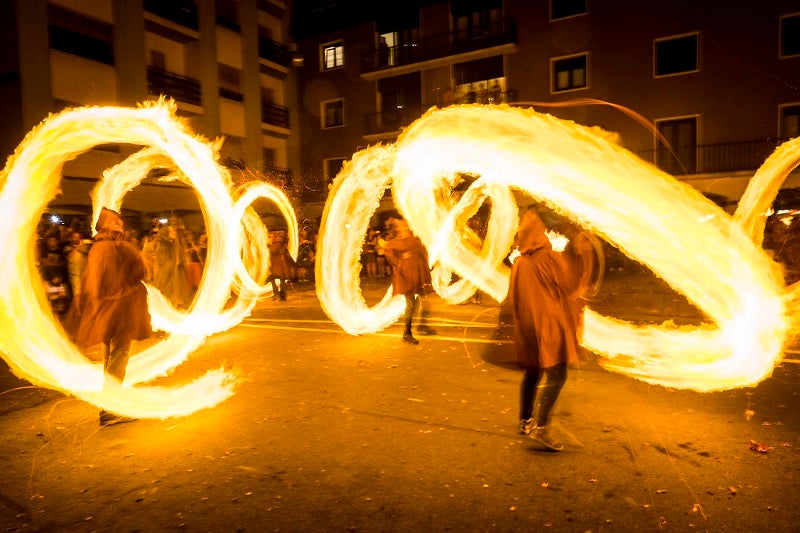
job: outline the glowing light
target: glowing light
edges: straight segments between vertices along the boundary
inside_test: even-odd
[[[252,253],[252,248],[265,240],[266,229],[253,223],[257,217],[248,204],[261,194],[279,203],[291,226],[295,217],[286,197],[267,184],[242,188],[233,202],[231,177],[216,161],[219,142],[211,144],[195,136],[176,118],[174,105],[161,100],[138,108],[94,107],[69,110],[53,116],[31,131],[10,159],[0,178],[0,205],[5,229],[0,235],[0,244],[11,259],[0,263],[0,319],[3,325],[0,350],[15,374],[35,384],[69,393],[110,411],[139,418],[162,418],[187,414],[219,403],[232,394],[237,377],[220,367],[189,382],[169,387],[142,384],[165,374],[183,362],[212,333],[232,327],[248,315],[261,291],[268,267],[265,254]],[[39,279],[34,260],[34,229],[39,216],[57,193],[62,163],[101,143],[128,143],[146,147],[105,172],[92,196],[95,220],[101,206],[119,210],[125,193],[137,185],[152,167],[168,168],[172,173],[163,179],[177,179],[192,185],[198,193],[208,234],[207,266],[194,300],[187,311],[176,310],[154,287],[146,286],[154,327],[170,332],[167,338],[131,357],[123,386],[103,379],[103,365],[89,362],[67,338],[53,317],[39,281],[31,294],[30,281]],[[232,285],[237,285],[238,297],[232,305],[228,305]]]
[[[704,391],[752,385],[767,377],[781,357],[782,345],[799,323],[788,304],[800,300],[800,287],[785,289],[780,269],[759,246],[765,221],[757,215],[765,211],[786,175],[797,165],[798,138],[779,148],[754,177],[733,218],[703,195],[610,141],[607,133],[536,112],[502,106],[471,105],[431,110],[404,131],[395,145],[372,147],[355,154],[335,179],[325,210],[319,238],[318,294],[327,314],[351,334],[379,331],[398,318],[403,310],[402,299],[388,292],[380,303],[370,308],[365,304],[358,286],[357,263],[366,227],[385,189],[390,186],[396,206],[431,252],[439,270],[451,270],[500,302],[506,297],[509,273],[502,264],[517,228],[518,209],[512,191],[530,196],[611,243],[648,267],[705,314],[708,322],[697,327],[676,327],[669,321],[657,326],[643,326],[606,317],[586,309],[583,345],[605,356],[604,366],[649,382]],[[492,206],[488,234],[480,250],[470,243],[468,229],[456,229],[489,197]],[[450,194],[462,174],[479,177],[459,199]],[[442,282],[433,286],[441,294]]]

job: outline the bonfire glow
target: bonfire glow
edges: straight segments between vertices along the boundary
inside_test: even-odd
[[[264,196],[278,203],[291,228],[297,226],[289,202],[279,190],[263,183],[243,187],[234,203],[231,177],[217,162],[218,143],[210,143],[194,136],[176,116],[174,104],[161,101],[137,108],[95,107],[69,110],[52,116],[29,133],[0,175],[0,209],[3,214],[4,231],[0,235],[0,244],[9,254],[0,266],[0,320],[3,325],[0,350],[15,374],[35,384],[72,394],[109,411],[138,418],[162,418],[183,415],[218,404],[232,394],[237,377],[223,368],[209,372],[187,383],[171,386],[141,385],[174,369],[205,341],[208,335],[234,326],[249,314],[261,294],[268,266],[266,255],[247,251],[266,243],[266,229],[255,221],[257,215],[248,207],[256,197]],[[104,379],[102,364],[92,363],[71,343],[53,317],[40,284],[31,292],[30,281],[39,279],[34,254],[36,224],[47,205],[57,195],[63,163],[102,143],[128,143],[147,147],[105,172],[93,194],[94,220],[103,206],[119,210],[125,193],[139,184],[151,168],[166,168],[172,173],[163,179],[177,179],[193,186],[200,200],[208,236],[207,263],[199,288],[189,310],[177,310],[154,288],[148,285],[148,302],[155,328],[170,333],[163,340],[131,357],[123,386]],[[229,302],[233,285],[239,294],[233,303]]]
[[[472,105],[433,109],[407,128],[394,145],[371,147],[354,155],[336,178],[328,198],[319,237],[317,270],[318,294],[324,310],[345,330],[354,334],[378,331],[395,321],[403,311],[403,299],[388,292],[380,303],[370,308],[361,297],[357,266],[366,228],[385,189],[391,185],[394,204],[429,249],[436,264],[434,289],[449,301],[464,300],[472,289],[446,285],[453,271],[461,277],[460,284],[471,284],[502,302],[508,291],[508,269],[502,264],[517,228],[518,208],[512,192],[529,196],[611,243],[652,270],[705,314],[707,322],[700,326],[638,325],[585,311],[583,346],[604,356],[605,367],[656,384],[706,391],[753,385],[768,376],[781,357],[782,346],[797,327],[798,318],[790,314],[790,302],[800,299],[800,287],[785,288],[781,270],[760,247],[765,212],[787,174],[797,165],[798,138],[778,149],[755,175],[733,218],[698,192],[610,141],[607,133],[536,112],[509,107]],[[463,224],[487,198],[492,200],[488,235],[478,247]],[[479,177],[459,199],[451,193],[461,174]]]

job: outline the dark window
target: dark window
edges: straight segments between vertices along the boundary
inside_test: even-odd
[[[781,111],[780,136],[781,140],[786,140],[797,137],[800,137],[800,104],[781,107]]]
[[[579,15],[587,13],[587,0],[551,0],[551,20],[554,20]]]
[[[782,17],[780,22],[781,48],[781,56],[787,56],[800,55],[800,14]]]
[[[698,70],[698,34],[693,34],[673,38],[669,38],[655,41],[654,45],[655,63],[655,76],[662,76],[694,71]]]
[[[335,127],[344,125],[344,99],[338,99],[329,101],[323,102],[323,121],[322,128],[328,128]]]
[[[552,63],[552,82],[553,92],[564,91],[588,87],[587,72],[587,54],[554,60]]]
[[[323,163],[324,169],[324,175],[327,186],[330,187],[333,180],[338,174],[341,170],[346,160],[345,158],[333,158],[329,159],[325,159]]]
[[[112,26],[100,21],[90,18],[78,13],[52,5],[48,5],[49,43],[50,48],[95,61],[114,66],[113,31]]]
[[[150,62],[149,66],[161,70],[166,70],[166,58],[165,53],[157,50],[150,50]]]
[[[667,142],[657,139],[657,166],[664,171],[674,175],[690,174],[696,172],[696,141],[697,121],[696,117],[657,121],[657,130]]]

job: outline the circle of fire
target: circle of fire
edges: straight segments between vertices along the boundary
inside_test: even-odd
[[[232,328],[250,313],[258,298],[270,290],[264,284],[268,271],[265,228],[249,205],[260,196],[277,203],[290,229],[290,251],[297,256],[296,218],[290,204],[280,189],[262,182],[248,182],[232,194],[233,183],[228,172],[216,162],[220,142],[208,143],[193,135],[175,115],[175,104],[162,100],[138,108],[92,107],[68,110],[48,118],[29,133],[8,162],[0,178],[0,206],[6,231],[0,232],[0,246],[7,251],[9,260],[0,262],[0,320],[4,326],[0,338],[0,351],[14,373],[34,384],[66,392],[109,411],[138,418],[162,418],[185,415],[217,404],[232,395],[237,377],[220,367],[186,383],[170,386],[140,385],[164,375],[180,364],[213,333]],[[124,194],[140,183],[150,169],[158,167],[171,171],[163,180],[180,180],[193,186],[198,193],[209,239],[205,272],[189,310],[176,310],[158,290],[147,284],[149,306],[154,328],[169,333],[163,340],[131,357],[123,385],[104,379],[102,364],[92,363],[73,345],[55,321],[39,281],[33,293],[29,290],[31,281],[39,278],[34,258],[34,230],[47,205],[57,195],[63,163],[102,143],[128,143],[146,147],[105,172],[92,195],[94,223],[102,206],[119,211]],[[229,304],[232,286],[238,294],[234,302]]]
[[[393,145],[370,147],[355,154],[335,179],[323,215],[318,244],[317,291],[324,311],[351,335],[379,331],[394,322],[404,312],[403,298],[388,291],[378,305],[367,306],[359,288],[358,263],[365,232],[385,190],[390,187],[395,205],[430,252],[435,291],[451,303],[465,300],[477,287],[499,302],[507,297],[509,270],[501,262],[508,253],[518,225],[518,207],[513,192],[524,193],[618,247],[621,251],[645,265],[705,314],[707,322],[699,326],[639,325],[600,315],[589,308],[585,310],[582,346],[604,356],[603,366],[652,383],[706,391],[753,385],[766,378],[781,358],[783,345],[799,325],[791,303],[798,299],[798,286],[785,287],[780,267],[758,246],[763,238],[764,214],[787,175],[797,166],[800,138],[789,141],[772,154],[750,182],[733,217],[698,192],[612,142],[607,133],[526,109],[472,105],[433,109],[408,127]],[[488,198],[492,202],[488,233],[482,245],[464,224]],[[478,177],[459,199],[451,191],[464,174]],[[448,286],[451,271],[463,278]]]

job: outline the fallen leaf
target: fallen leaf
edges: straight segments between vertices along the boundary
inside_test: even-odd
[[[761,453],[769,453],[772,449],[772,448],[763,443],[759,443],[753,440],[750,440],[749,445],[749,449]]]

